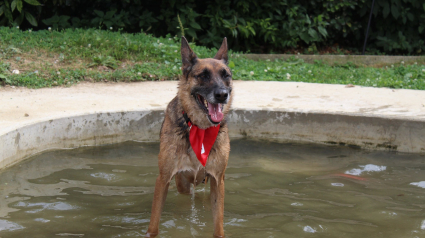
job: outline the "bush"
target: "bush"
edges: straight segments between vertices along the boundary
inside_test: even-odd
[[[80,0],[0,0],[0,25],[19,26],[23,29],[33,28],[37,29],[51,27],[58,30],[66,28],[97,28],[119,30],[132,33],[142,31],[158,36],[185,34],[188,39],[210,47],[218,47],[223,36],[227,36],[230,47],[235,50],[249,52],[283,52],[289,49],[304,49],[312,54],[323,47],[348,48],[358,52],[362,48],[371,7],[371,1],[361,0],[312,0],[308,1],[288,0],[227,0],[203,1],[187,0],[143,1],[121,0],[123,1],[101,0],[84,1]],[[386,54],[422,54],[425,49],[425,4],[420,0],[376,0],[373,15],[368,46],[373,51],[380,51]]]
[[[3,14],[3,16],[0,20],[0,26],[3,25],[18,26],[22,24],[25,18],[32,26],[38,27],[38,23],[36,19],[33,15],[34,10],[36,6],[42,5],[36,0],[4,0],[0,2],[0,18]]]

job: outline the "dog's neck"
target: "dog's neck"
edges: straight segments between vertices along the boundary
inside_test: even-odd
[[[191,123],[190,119],[185,111],[182,111],[184,119],[189,126],[189,123]]]
[[[183,116],[186,122],[189,129],[189,140],[192,148],[195,153],[197,158],[204,167],[205,167],[210,152],[215,142],[220,129],[220,124],[216,125],[217,126],[212,126],[206,129],[201,129],[196,126],[192,124],[187,114],[183,110]]]

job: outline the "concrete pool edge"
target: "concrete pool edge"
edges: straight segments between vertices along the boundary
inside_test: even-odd
[[[238,108],[231,111],[228,116],[229,130],[231,138],[239,138],[243,137],[298,142],[306,142],[333,145],[343,145],[356,148],[425,154],[425,120],[410,120],[397,118],[373,116],[366,116],[350,114],[301,112],[284,110],[247,110]],[[96,146],[133,140],[150,142],[159,140],[159,132],[164,114],[163,109],[147,110],[104,112],[82,114],[41,121],[21,127],[0,135],[0,169],[9,167],[35,154],[48,150],[74,148],[85,146]]]

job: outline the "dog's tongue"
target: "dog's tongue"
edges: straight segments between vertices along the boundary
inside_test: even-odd
[[[221,109],[221,105],[220,104],[216,104],[208,103],[208,107],[209,115],[212,121],[217,122],[221,122],[223,118],[223,114]]]

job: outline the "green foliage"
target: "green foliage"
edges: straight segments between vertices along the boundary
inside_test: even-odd
[[[23,22],[25,18],[29,24],[36,27],[39,25],[33,14],[35,12],[34,7],[42,5],[36,0],[3,0],[0,4],[0,25],[20,26]]]
[[[97,25],[101,28],[105,26],[110,29],[114,27],[124,27],[126,22],[127,23],[128,23],[124,17],[126,13],[122,10],[120,14],[116,14],[117,11],[118,10],[114,9],[106,12],[103,12],[98,10],[94,10],[96,16],[91,22],[92,24]]]
[[[375,41],[376,46],[387,52],[408,52],[411,54],[422,54],[425,49],[425,43],[424,39],[425,33],[422,29],[425,29],[425,2],[418,0],[376,0],[373,16],[374,14],[374,25],[379,26],[372,30],[370,37],[372,42]],[[364,11],[363,14],[367,15]]]
[[[57,16],[59,15],[55,15],[52,17],[41,21],[45,24],[49,26],[53,26],[51,27],[56,30],[60,29],[64,29],[70,27],[70,25],[68,21],[70,18],[70,17],[65,15]]]
[[[0,34],[3,38],[0,42],[0,78],[2,84],[31,87],[49,87],[61,85],[71,85],[81,81],[136,81],[159,80],[177,80],[181,74],[180,37],[157,38],[143,33],[132,34],[116,31],[92,29],[67,29],[59,31],[42,30],[34,32],[22,31],[15,28],[0,27]],[[313,64],[308,64],[294,57],[286,61],[282,60],[256,61],[246,59],[237,52],[229,51],[229,66],[233,72],[233,78],[237,80],[251,80],[292,81],[303,82],[360,85],[364,86],[415,89],[425,90],[425,59],[417,64],[407,65],[402,63],[392,66],[386,66],[379,68],[363,67],[348,63],[330,66],[318,61]],[[191,47],[200,58],[214,57],[217,49],[198,46],[190,42]],[[14,69],[20,70],[20,74],[11,74]],[[34,59],[42,65],[33,65]],[[105,71],[103,67],[94,66],[105,66],[111,68]]]
[[[306,64],[299,60],[297,61],[292,60],[284,61],[280,60],[270,61],[262,61],[254,62],[244,59],[238,59],[232,76],[237,79],[252,80],[285,81],[308,82],[314,83],[347,84],[359,85],[373,87],[405,88],[406,89],[425,89],[425,66],[416,64],[408,65],[401,64],[397,66],[377,68],[367,67],[358,67],[349,63],[343,65],[331,66],[318,62],[314,64]]]
[[[7,84],[11,84],[11,81],[9,80],[7,75],[9,74],[10,64],[6,63],[0,62],[0,81],[2,81]]]
[[[105,56],[99,55],[93,57],[93,62],[88,65],[88,67],[101,66],[103,66],[108,67],[112,69],[116,69],[118,66],[118,61],[116,61],[113,57],[109,56]]]
[[[18,54],[23,53],[20,50],[12,45],[8,45],[7,47],[0,47],[0,59],[8,59],[15,55],[16,54]]]
[[[49,26],[53,29],[80,28],[94,28],[120,30],[131,33],[140,32],[149,32],[157,36],[165,36],[169,34],[180,36],[184,33],[189,40],[197,42],[209,47],[218,47],[223,36],[227,36],[230,48],[240,51],[251,52],[280,52],[290,49],[305,49],[309,53],[315,53],[323,47],[332,46],[361,50],[368,21],[372,1],[360,0],[312,0],[305,2],[294,0],[243,0],[227,1],[229,0],[199,1],[194,0],[138,1],[124,0],[120,1],[104,0],[94,0],[90,1],[76,0],[68,1],[62,0],[42,1],[43,5],[37,0],[0,0],[0,26],[19,26],[23,29],[45,29]],[[422,0],[376,0],[368,45],[371,52],[384,51],[388,54],[422,54],[425,49],[425,5]]]

